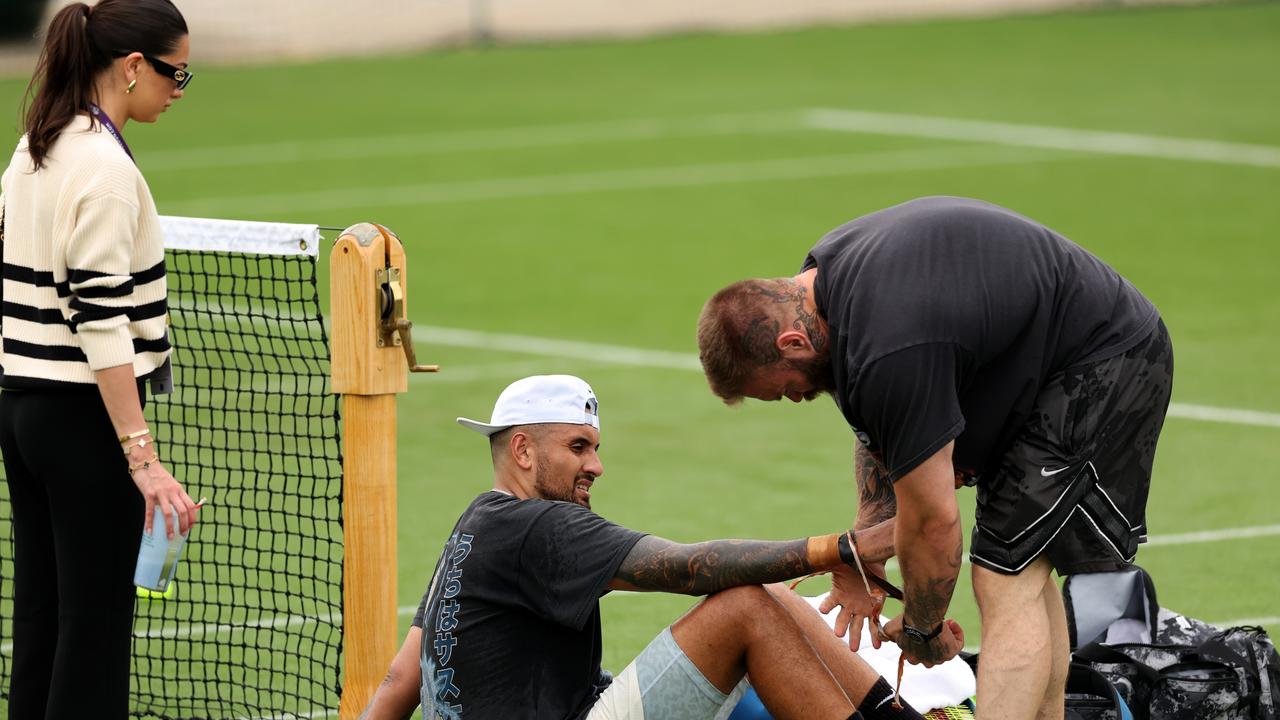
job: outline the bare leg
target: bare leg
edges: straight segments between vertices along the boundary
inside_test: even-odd
[[[726,694],[746,675],[776,720],[807,718],[813,720],[847,720],[879,676],[840,641],[811,606],[784,586],[774,585],[768,587],[746,586],[723,591],[706,599],[673,625],[672,634],[678,645],[709,681]]]
[[[978,666],[977,689],[977,715],[980,720],[1030,720],[1036,716],[1047,696],[1054,663],[1053,627],[1046,609],[1048,601],[1044,596],[1049,587],[1056,595],[1057,589],[1049,578],[1050,564],[1043,555],[1017,575],[1004,575],[973,565],[973,583],[981,617],[981,658]]]
[[[1070,662],[1070,643],[1065,608],[1059,589],[1051,577],[1047,577],[1044,592],[1045,608],[1050,623],[1052,667],[1044,698],[1036,720],[1063,720],[1065,708],[1065,688]]]

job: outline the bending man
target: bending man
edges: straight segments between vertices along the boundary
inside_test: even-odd
[[[896,552],[904,578],[905,611],[885,628],[912,661],[932,664],[954,656],[962,644],[944,621],[961,563],[962,539],[955,489],[975,485],[979,497],[969,556],[982,624],[977,706],[979,718],[1061,718],[1069,652],[1064,608],[1050,573],[1106,572],[1129,565],[1146,534],[1144,515],[1155,448],[1170,397],[1173,367],[1170,340],[1155,307],[1111,267],[1052,230],[1008,210],[972,199],[922,198],[856,219],[830,232],[811,249],[798,276],[737,282],[710,298],[697,325],[700,357],[712,391],[732,405],[744,397],[801,402],[829,391],[856,435],[855,465],[860,498],[856,522],[860,556],[882,562]],[[873,602],[846,569],[839,572],[827,607],[843,605],[838,631],[854,624],[853,642]]]

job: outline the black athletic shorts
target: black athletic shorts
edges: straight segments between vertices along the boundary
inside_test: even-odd
[[[1149,336],[1121,355],[1067,370],[1052,377],[1038,395],[1032,414],[995,471],[983,475],[977,482],[977,508],[970,550],[971,562],[1003,574],[1016,574],[1044,552],[1060,575],[1117,570],[1132,563],[1139,543],[1146,541],[1145,511],[1155,450],[1170,399],[1173,370],[1172,345],[1162,321]]]

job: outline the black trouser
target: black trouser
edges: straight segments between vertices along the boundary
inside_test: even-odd
[[[66,391],[0,391],[0,442],[10,494],[15,542],[13,634],[13,662],[10,680],[9,717],[21,720],[103,718],[110,720],[127,717],[133,612],[136,593],[132,582],[143,526],[145,502],[128,475],[127,464],[96,386]]]

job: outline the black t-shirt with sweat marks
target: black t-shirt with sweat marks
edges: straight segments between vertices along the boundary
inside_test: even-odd
[[[954,466],[967,473],[978,474],[992,469],[1025,422],[1040,389],[1054,372],[1123,353],[1150,333],[1159,318],[1154,306],[1117,272],[1078,245],[1038,223],[996,205],[963,198],[929,196],[858,218],[828,233],[809,252],[802,269],[818,268],[814,294],[818,310],[828,323],[837,404],[862,443],[880,458],[895,481],[954,439]]]
[[[413,624],[423,629],[421,655],[423,717],[470,720],[570,720],[585,716],[600,692],[601,631],[599,600],[624,557],[645,534],[621,527],[574,503],[536,499],[522,500],[492,490],[477,497],[460,517],[443,552]]]

